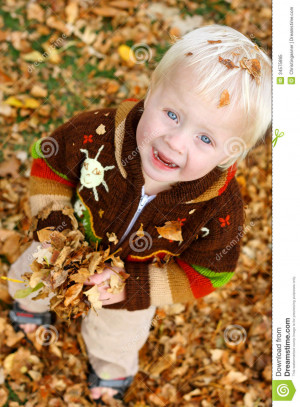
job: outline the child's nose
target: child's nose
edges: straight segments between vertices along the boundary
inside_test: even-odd
[[[182,155],[186,149],[187,147],[187,139],[186,135],[181,132],[178,132],[171,135],[166,136],[165,141],[168,146],[170,150]]]

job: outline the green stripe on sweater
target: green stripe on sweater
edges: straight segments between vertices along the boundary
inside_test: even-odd
[[[190,265],[196,270],[196,271],[205,276],[209,278],[214,288],[215,287],[220,287],[224,285],[229,282],[232,277],[234,273],[235,272],[215,272],[207,268],[193,264]]]
[[[47,161],[41,149],[41,141],[45,139],[38,139],[33,145],[31,149],[31,155],[34,159],[41,158],[45,161],[48,167],[55,173],[62,178],[68,181],[70,181],[70,179],[65,175],[54,169]]]

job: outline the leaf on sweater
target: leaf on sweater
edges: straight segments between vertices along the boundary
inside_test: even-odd
[[[97,310],[102,308],[102,302],[98,300],[100,295],[99,296],[98,286],[96,285],[92,285],[94,286],[90,289],[84,292],[84,293],[88,298],[89,301],[93,307],[94,308]]]
[[[107,232],[106,234],[108,238],[109,241],[115,243],[113,244],[117,244],[119,240],[118,239],[115,233],[113,232],[114,233],[109,233]]]
[[[164,238],[173,240],[178,241],[183,241],[182,235],[181,232],[181,221],[167,221],[163,227],[155,227],[160,235]]]
[[[102,135],[106,133],[105,125],[101,124],[97,127],[96,132],[98,135]]]
[[[219,56],[219,62],[221,62],[223,64],[229,69],[239,68],[239,66],[236,66],[233,61],[232,61],[229,59],[223,59],[223,58]]]
[[[83,284],[74,284],[74,285],[68,288],[65,294],[65,296],[64,305],[67,306],[73,302],[78,296],[82,290],[83,286]]]
[[[208,40],[207,42],[211,44],[223,43],[221,42],[223,41],[219,40],[215,41],[213,40]]]
[[[261,67],[260,62],[256,59],[248,59],[245,57],[244,56],[240,62],[240,65],[242,69],[246,69],[249,73],[255,80],[258,86],[260,83],[261,71]]]
[[[227,89],[225,89],[222,93],[220,98],[220,102],[218,106],[217,106],[218,108],[223,107],[230,104],[230,98],[229,93]]]
[[[141,225],[138,231],[136,232],[137,236],[142,237],[144,236],[143,225],[143,223],[141,223]]]

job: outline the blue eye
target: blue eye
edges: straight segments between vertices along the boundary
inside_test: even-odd
[[[175,119],[177,116],[174,112],[170,111],[167,111],[168,116],[173,120],[174,119],[174,115],[172,118],[169,114],[170,113],[172,114],[175,115]]]
[[[203,135],[201,137],[202,141],[203,141],[207,144],[211,144],[211,141],[207,136]],[[208,139],[208,142],[202,139],[203,136],[207,141]]]

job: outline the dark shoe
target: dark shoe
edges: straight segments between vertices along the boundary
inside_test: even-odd
[[[112,397],[115,399],[122,400],[125,393],[130,386],[135,376],[129,376],[124,379],[116,380],[105,380],[98,377],[91,364],[88,361],[88,388],[90,389],[96,387],[109,387],[119,391]],[[93,399],[95,403],[101,405],[105,405],[102,400],[102,396],[97,399]]]
[[[46,311],[41,313],[36,313],[22,309],[17,301],[15,301],[12,308],[9,312],[9,316],[13,327],[16,332],[21,331],[24,333],[26,340],[32,343],[27,336],[26,332],[18,325],[25,324],[29,323],[39,325],[52,325],[56,322],[56,317],[54,313],[50,311]]]

